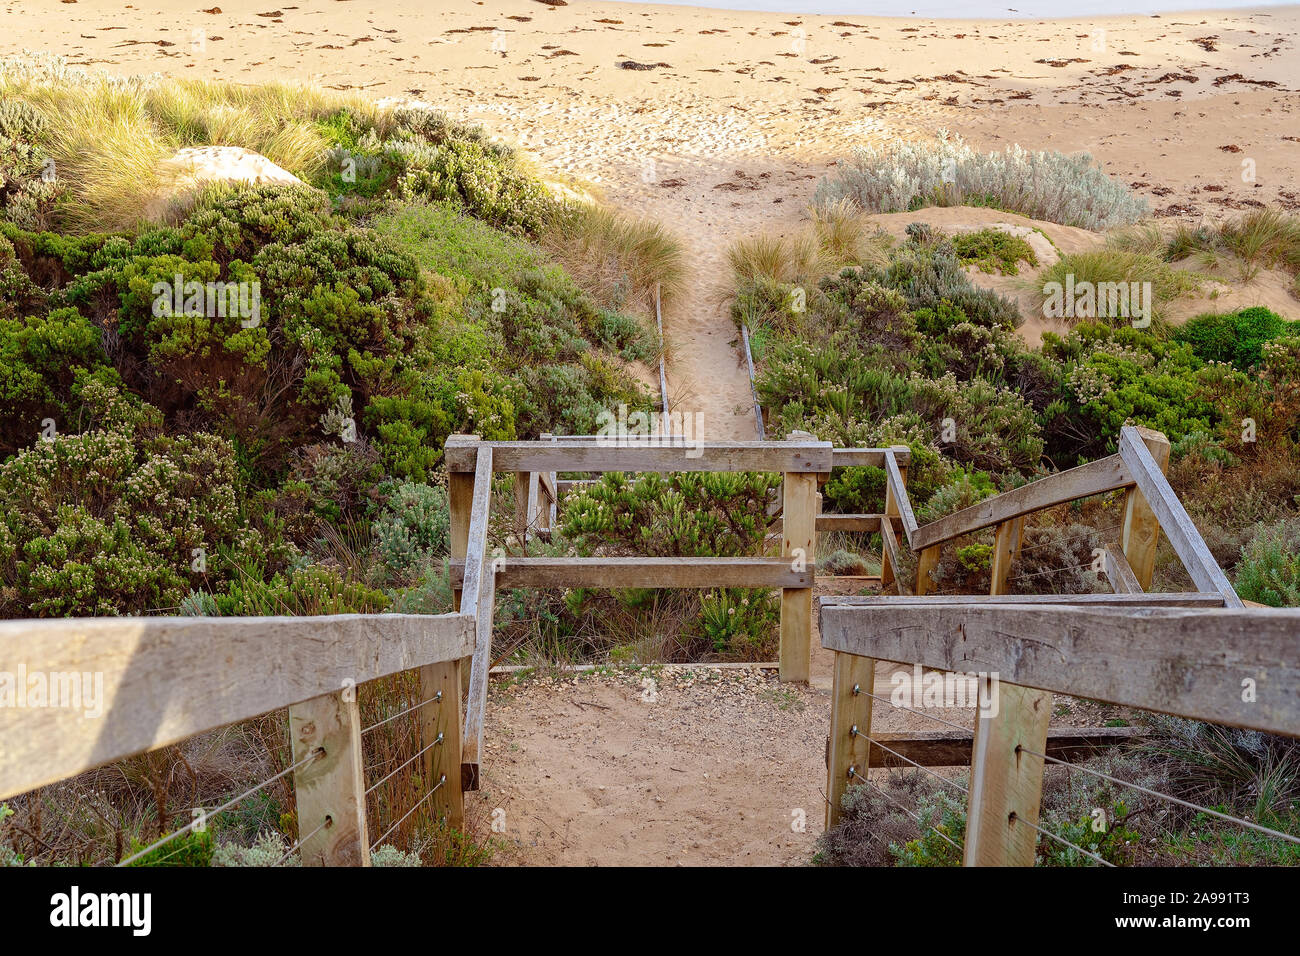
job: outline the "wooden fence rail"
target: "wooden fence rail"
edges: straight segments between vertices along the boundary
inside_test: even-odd
[[[319,752],[319,758],[295,772],[300,832],[308,833],[312,820],[332,821],[302,845],[304,863],[366,863],[367,859],[356,688],[366,682],[417,668],[440,686],[455,661],[473,652],[474,617],[465,615],[349,615],[312,617],[164,618],[103,618],[0,622],[4,669],[18,698],[0,707],[0,799],[15,796],[119,759],[174,744],[192,736],[287,707],[295,764],[304,753]],[[462,826],[455,803],[442,807],[453,826]],[[25,696],[32,687],[56,688],[38,701]],[[459,738],[446,750],[459,765]]]
[[[996,696],[997,707],[977,709],[971,744],[971,770],[964,858],[967,865],[1033,865],[1045,753],[1049,754],[1052,692],[1236,726],[1300,736],[1300,610],[1246,610],[1164,477],[1170,444],[1161,433],[1128,426],[1121,431],[1118,455],[1045,478],[918,528],[906,538],[919,551],[915,597],[823,598],[821,610],[822,644],[836,653],[831,728],[828,743],[828,826],[838,819],[843,792],[871,766],[872,685],[878,660],[916,664],[936,670],[977,674],[986,697]],[[1099,568],[1115,594],[1007,596],[1008,574],[1018,554],[1026,516],[1081,498],[1126,488],[1120,550],[1104,549]],[[989,595],[923,596],[934,586],[929,575],[945,542],[989,528],[995,529]],[[1199,591],[1179,594],[1148,594],[1162,529]],[[896,567],[898,545],[889,522],[881,522],[887,561]],[[892,497],[906,494],[888,455],[885,464]]]
[[[320,820],[303,843],[304,863],[365,864],[369,858],[356,685],[415,668],[424,700],[439,702],[418,714],[426,778],[439,816],[463,826],[463,792],[480,787],[495,594],[499,587],[781,587],[780,677],[790,682],[809,679],[818,531],[843,530],[882,534],[882,587],[896,583],[900,596],[823,598],[820,612],[821,645],[835,652],[828,786],[832,821],[852,776],[883,760],[869,736],[877,659],[943,670],[979,672],[998,683],[999,711],[978,716],[972,734],[899,742],[900,751],[930,762],[969,752],[972,765],[967,863],[1032,863],[1032,823],[1036,825],[1043,764],[1025,751],[1055,754],[1098,743],[1099,736],[1049,732],[1050,693],[1062,693],[1272,732],[1295,734],[1300,723],[1300,612],[1244,609],[1164,478],[1169,443],[1159,433],[1125,427],[1117,455],[1031,483],[926,525],[918,525],[907,492],[908,448],[838,449],[798,432],[779,442],[692,443],[547,435],[540,442],[485,442],[472,435],[452,435],[446,443],[454,613],[436,616],[345,615],[316,618],[151,618],[0,622],[4,665],[26,673],[99,675],[104,683],[103,712],[93,717],[71,708],[0,708],[0,798],[20,794],[94,767],[288,706],[301,829]],[[558,501],[581,482],[556,480],[560,474],[615,472],[780,472],[779,557],[671,558],[563,558],[526,556],[528,541],[555,528]],[[1126,488],[1122,541],[1102,554],[1099,568],[1115,594],[1006,596],[1027,515],[1077,499]],[[941,547],[958,536],[995,528],[990,595],[926,596]],[[834,466],[879,466],[886,475],[884,511],[878,515],[822,515],[819,488]],[[1187,594],[1147,594],[1162,529],[1199,590]],[[491,549],[494,474],[513,473],[514,512],[497,532],[520,556]],[[918,553],[914,596],[897,574],[906,548]]]

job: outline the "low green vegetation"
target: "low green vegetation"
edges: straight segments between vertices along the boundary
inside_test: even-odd
[[[1045,772],[1039,826],[1056,837],[1037,840],[1036,866],[1098,866],[1095,856],[1114,866],[1163,865],[1295,865],[1300,858],[1294,845],[1115,782],[1123,779],[1164,794],[1288,833],[1300,833],[1300,752],[1294,739],[1222,727],[1152,714],[1144,742],[1117,747],[1077,763],[1084,771],[1050,767]],[[834,866],[959,866],[967,821],[965,796],[956,788],[967,786],[967,771],[951,775],[947,783],[911,770],[875,776],[872,787],[851,786],[843,798],[841,822],[819,838],[816,863]]]
[[[1203,529],[1216,556],[1229,571],[1237,565],[1253,524],[1286,520],[1300,503],[1300,341],[1296,326],[1261,308],[1200,317],[1178,329],[1131,319],[1081,320],[1065,334],[1045,333],[1040,348],[1029,348],[1015,332],[1020,317],[1013,302],[971,285],[958,241],[916,222],[882,262],[877,256],[814,279],[750,268],[753,257],[732,257],[737,289],[732,313],[749,327],[758,367],[756,386],[772,434],[802,430],[849,448],[904,444],[912,450],[907,485],[919,521],[933,520],[1041,475],[1113,454],[1121,427],[1133,423],[1160,430],[1175,443],[1170,478]],[[1116,501],[1102,500],[1045,519],[1029,536],[1011,584],[1013,590],[1079,594],[1100,586],[1090,568],[1092,551],[1106,543],[1098,532],[1116,524]],[[1155,303],[1186,290],[1193,279],[1151,254],[1109,246],[1094,255],[1065,256],[1050,274],[1098,283],[1165,275],[1156,285]],[[837,468],[822,490],[827,511],[874,514],[884,508],[884,476],[878,468]],[[987,590],[989,532],[947,550],[931,578],[953,592]],[[860,535],[840,546],[878,554],[880,541]],[[1270,572],[1287,581],[1286,560],[1267,549]],[[963,248],[977,255],[986,237],[974,233]]]
[[[1037,255],[1026,240],[998,229],[989,228],[972,232],[958,233],[950,237],[956,255],[963,264],[976,266],[983,272],[991,274],[1018,275],[1021,261],[1032,267],[1038,267]]]
[[[1219,362],[1231,365],[1244,372],[1249,372],[1259,367],[1264,359],[1263,352],[1266,344],[1277,338],[1300,336],[1300,321],[1288,322],[1265,307],[1251,307],[1232,313],[1208,313],[1197,316],[1178,328],[1173,336],[1179,341],[1188,343],[1196,357],[1205,362]]]

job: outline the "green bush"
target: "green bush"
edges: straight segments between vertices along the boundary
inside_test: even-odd
[[[971,232],[954,234],[950,239],[957,256],[963,264],[977,266],[982,272],[1009,275],[1019,275],[1019,264],[1022,260],[1035,268],[1038,264],[1037,255],[1025,239],[998,229],[989,228]]]
[[[650,473],[633,476],[612,472],[567,497],[559,526],[564,537],[585,553],[594,553],[599,547],[622,549],[649,556],[724,556],[754,554],[763,551],[764,539],[773,519],[765,513],[769,497],[780,483],[779,475],[737,472],[700,473],[676,472],[665,475]]]
[[[922,835],[901,845],[890,845],[890,851],[899,867],[944,867],[961,865],[966,828],[966,808],[964,802],[946,790],[937,790],[932,793],[923,795],[917,800],[917,812]]]
[[[1234,586],[1240,598],[1276,607],[1300,607],[1300,521],[1290,520],[1256,528],[1253,538],[1242,548]]]
[[[209,579],[220,580],[231,572],[218,557],[224,548],[242,549],[258,547],[259,536],[240,515],[233,449],[227,441],[201,431],[173,437],[162,434],[158,410],[123,401],[114,389],[95,383],[82,392],[92,420],[83,434],[59,434],[54,441],[40,440],[0,465],[0,493],[7,505],[0,519],[0,580],[8,583],[0,594],[0,612],[5,616],[118,615],[175,608],[191,587]]]
[[[379,556],[390,575],[400,580],[416,577],[426,569],[431,560],[447,554],[449,549],[450,519],[447,492],[443,487],[405,481],[393,488],[382,511],[372,524],[371,530]]]
[[[1209,313],[1194,317],[1176,331],[1174,337],[1179,341],[1188,343],[1197,357],[1203,361],[1213,361],[1231,364],[1242,371],[1249,371],[1261,365],[1264,344],[1281,336],[1300,334],[1300,322],[1288,322],[1265,307],[1251,307],[1232,313],[1215,314]]]
[[[1059,463],[1076,456],[1095,457],[1114,452],[1120,429],[1125,424],[1141,425],[1161,431],[1174,442],[1193,432],[1216,432],[1223,411],[1209,400],[1202,364],[1188,345],[1125,326],[1112,328],[1100,323],[1085,323],[1075,327],[1065,339],[1049,332],[1044,336],[1043,355],[1063,365],[1064,375],[1061,398],[1043,413],[1048,420],[1058,416],[1072,424],[1072,433],[1053,449]]]
[[[214,851],[214,840],[212,832],[205,829],[201,831],[192,830],[172,839],[129,864],[133,867],[150,867],[154,866],[175,867],[208,867],[212,862]],[[132,839],[127,857],[140,852],[148,845]]]
[[[17,318],[0,318],[0,402],[5,406],[5,415],[0,424],[0,455],[10,454],[38,440],[43,422],[48,416],[61,430],[75,429],[81,402],[76,396],[89,382],[118,383],[118,376],[107,364],[99,329],[74,309],[62,308],[44,315],[35,314]]]

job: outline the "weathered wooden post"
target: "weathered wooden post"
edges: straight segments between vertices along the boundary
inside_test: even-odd
[[[1045,753],[1052,703],[1051,693],[1001,682],[996,674],[980,676],[973,744],[964,862],[968,866],[1033,866],[1035,857],[1042,784],[1044,760],[1024,752]],[[1022,518],[1014,518],[997,524],[990,595],[1004,594],[1011,563],[1019,544]]]
[[[924,595],[934,590],[934,583],[928,573],[937,566],[940,560],[942,544],[936,544],[922,550],[918,556],[915,592],[918,597]]]
[[[1123,552],[1142,590],[1149,591],[1151,586],[1160,531],[1158,519],[1140,490],[1136,485],[1128,489],[1125,500],[1121,542]],[[1170,443],[1163,433],[1139,427],[1137,431],[1163,474],[1167,470],[1170,454]]]
[[[828,771],[827,788],[826,829],[832,828],[839,820],[842,812],[841,799],[850,785],[862,782],[851,776],[851,771],[865,779],[868,771],[872,709],[875,663],[872,659],[844,652],[835,652],[830,739],[827,757]]]
[[[426,788],[437,788],[432,800],[436,818],[451,830],[464,831],[464,799],[461,784],[461,745],[462,739],[461,660],[420,667],[421,698],[430,702],[420,709],[420,719],[422,746],[429,747],[424,756],[424,779]]]
[[[796,567],[812,568],[816,562],[817,473],[785,472],[783,484],[782,556]],[[807,588],[782,588],[780,628],[780,680],[784,682],[807,682],[810,675],[813,589]],[[791,433],[786,440],[797,440],[808,437],[803,433]]]
[[[370,860],[366,818],[361,732],[356,686],[349,686],[338,692],[323,695],[289,707],[288,716],[293,765],[306,762],[293,773],[301,858],[304,866],[369,866]],[[315,752],[317,758],[307,761]]]

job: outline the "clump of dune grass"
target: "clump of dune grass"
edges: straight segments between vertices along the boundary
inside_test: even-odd
[[[1150,283],[1151,301],[1151,318],[1158,323],[1163,317],[1164,307],[1175,298],[1195,292],[1201,285],[1201,276],[1176,269],[1162,257],[1117,246],[1108,245],[1097,249],[1066,255],[1034,277],[1031,287],[1041,306],[1049,300],[1049,286],[1054,283],[1064,287],[1081,288],[1083,283],[1091,283],[1094,288],[1107,284],[1125,285]],[[1073,321],[1089,321],[1096,319],[1113,322],[1128,322],[1132,316],[1082,316]]]
[[[321,169],[329,143],[319,122],[346,109],[382,134],[393,125],[391,113],[358,96],[341,95],[310,86],[276,83],[248,86],[219,81],[169,79],[155,75],[123,78],[69,67],[63,59],[39,54],[0,61],[0,99],[21,99],[41,114],[46,124],[50,151],[59,179],[70,186],[69,197],[59,211],[64,226],[72,231],[129,229],[157,211],[158,199],[175,186],[174,175],[159,168],[160,161],[188,146],[238,146],[254,151],[301,178],[309,179]]]
[[[1223,224],[1218,231],[1218,239],[1222,246],[1250,267],[1282,268],[1294,273],[1300,272],[1300,218],[1287,214],[1276,208],[1253,209],[1235,222]]]
[[[727,251],[728,262],[736,278],[742,281],[770,280],[779,283],[798,283],[813,281],[834,268],[834,261],[826,253],[813,230],[805,229],[786,236],[769,233],[746,237],[736,240]]]
[[[818,204],[847,199],[866,212],[893,213],[930,206],[978,205],[1018,212],[1032,218],[1098,230],[1134,223],[1148,214],[1147,202],[1104,173],[1087,154],[1068,155],[1055,151],[1030,151],[1016,145],[1002,152],[977,153],[959,138],[942,131],[936,140],[918,143],[897,141],[863,149],[820,183],[815,196]]]
[[[870,229],[861,212],[850,203],[839,201],[809,208],[810,224],[790,234],[766,233],[739,238],[727,250],[727,261],[738,284],[764,282],[776,285],[809,284],[844,267],[869,264],[883,265],[887,259],[888,237]]]
[[[888,236],[870,226],[861,210],[846,198],[813,206],[809,210],[813,230],[823,254],[831,261],[833,267],[868,264],[883,265],[887,260]]]
[[[618,309],[629,305],[652,310],[657,287],[663,303],[671,302],[684,291],[687,267],[685,251],[679,239],[658,221],[629,215],[603,206],[587,203],[569,203],[559,208],[543,228],[540,242],[564,267],[569,274],[603,306]]]
[[[1300,218],[1274,206],[1249,211],[1235,220],[1216,225],[1206,224],[1195,225],[1179,224],[1166,234],[1152,223],[1114,235],[1111,244],[1115,247],[1160,257],[1170,263],[1194,258],[1203,269],[1211,271],[1234,271],[1242,281],[1249,281],[1256,277],[1261,268],[1279,268],[1300,276]]]

